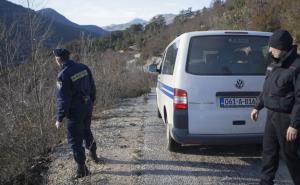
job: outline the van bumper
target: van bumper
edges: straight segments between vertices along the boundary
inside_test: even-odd
[[[224,145],[229,144],[227,145],[244,144],[261,144],[263,139],[263,133],[255,134],[189,134],[187,129],[184,129],[172,128],[171,135],[174,140],[179,143],[189,145],[187,144],[208,145]]]

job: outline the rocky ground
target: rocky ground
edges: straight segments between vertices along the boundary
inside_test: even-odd
[[[261,149],[257,146],[229,146],[199,147],[186,147],[184,151],[180,153],[171,153],[166,150],[165,132],[165,128],[162,120],[156,117],[156,99],[154,91],[147,95],[137,98],[125,99],[115,108],[96,114],[92,127],[93,133],[98,145],[98,155],[102,157],[102,164],[96,164],[88,160],[87,163],[88,167],[92,173],[90,176],[77,180],[72,178],[76,169],[75,163],[73,161],[72,153],[67,144],[63,143],[54,150],[50,157],[51,161],[49,165],[49,169],[45,175],[44,184],[57,185],[71,184],[122,185],[160,185],[164,184],[175,185],[200,185],[225,185],[258,184],[258,179],[261,160]],[[292,184],[285,166],[282,162],[276,178],[276,184],[281,185],[287,185]]]

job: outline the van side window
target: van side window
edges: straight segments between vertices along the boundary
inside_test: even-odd
[[[166,52],[165,57],[162,68],[162,74],[167,74],[172,75],[174,70],[175,63],[178,50],[178,49],[177,45],[179,45],[175,43],[173,44],[168,48]]]
[[[159,63],[158,64],[157,68],[159,69],[159,73],[163,72],[162,71],[163,61],[164,63],[166,51],[164,51],[161,58]]]

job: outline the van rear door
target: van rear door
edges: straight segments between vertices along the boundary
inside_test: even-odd
[[[265,120],[261,119],[256,123],[250,120],[250,113],[255,103],[257,96],[262,89],[266,68],[268,61],[268,36],[239,35],[230,34],[230,35],[197,36],[191,38],[187,60],[185,77],[188,82],[186,86],[188,97],[188,106],[189,134],[228,134],[263,133],[264,125]],[[259,115],[263,118],[265,116]]]

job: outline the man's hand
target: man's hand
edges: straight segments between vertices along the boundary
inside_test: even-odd
[[[259,113],[260,112],[256,109],[253,109],[251,113],[251,118],[253,121],[257,121]]]
[[[56,121],[56,123],[55,124],[57,129],[58,129],[62,126],[62,122]]]
[[[287,130],[287,132],[286,137],[287,141],[293,141],[297,138],[298,134],[298,130],[290,126]]]

